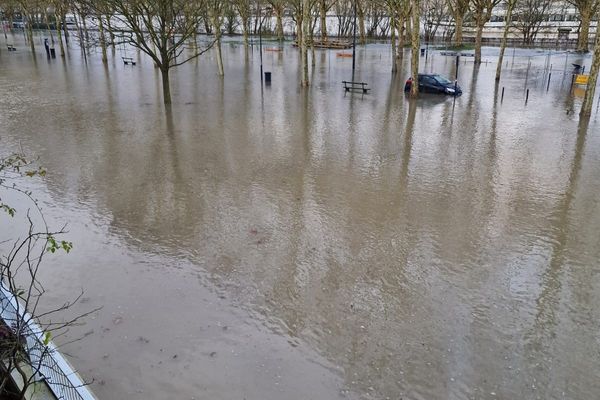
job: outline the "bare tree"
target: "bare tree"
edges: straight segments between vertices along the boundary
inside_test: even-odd
[[[126,42],[139,49],[150,57],[161,72],[163,92],[163,100],[165,104],[171,104],[171,95],[169,79],[170,70],[200,56],[213,46],[213,40],[205,48],[194,48],[184,54],[186,47],[186,40],[196,37],[203,12],[207,4],[201,0],[156,0],[152,1],[140,0],[103,0],[115,13],[113,17],[124,29],[123,35]],[[90,7],[96,9],[96,2],[92,0],[87,0]]]
[[[463,25],[465,16],[469,9],[470,4],[470,0],[448,0],[448,6],[455,23],[454,44],[458,46],[462,45],[463,41]]]
[[[367,37],[377,38],[378,37],[387,37],[390,28],[389,17],[386,7],[385,0],[372,0],[367,7],[367,15],[368,27],[366,31]]]
[[[403,55],[404,40],[405,24],[410,16],[411,6],[410,0],[386,0],[386,7],[390,22],[390,30],[392,53],[392,72],[396,72],[398,68],[398,59]]]
[[[319,12],[320,20],[320,24],[321,40],[327,40],[328,35],[327,28],[327,14],[336,3],[339,0],[318,0]]]
[[[577,51],[587,52],[589,49],[589,33],[591,21],[594,16],[597,16],[600,6],[600,0],[569,0],[567,1],[578,10],[581,22],[578,36]]]
[[[241,25],[238,18],[238,14],[233,4],[226,2],[224,8],[223,19],[224,17],[224,30],[228,35],[232,35],[236,34],[237,28]],[[248,43],[244,43],[246,47]]]
[[[349,0],[339,0],[334,4],[336,17],[338,21],[338,30],[337,35],[340,37],[346,37],[351,36],[352,32],[352,17],[353,3]]]
[[[286,0],[268,0],[268,2],[271,7],[274,14],[276,18],[276,34],[279,41],[283,41],[284,37],[283,24],[283,18],[286,4]]]
[[[102,60],[104,64],[108,64],[107,49],[107,41],[105,33],[105,24],[103,21],[105,15],[108,20],[110,17],[110,12],[103,0],[99,0],[95,3],[97,4],[96,13],[96,18],[99,35],[99,43],[101,48]]]
[[[482,60],[481,57],[482,35],[485,24],[490,20],[493,8],[499,4],[501,0],[471,0],[471,5],[476,24],[475,56],[474,60],[475,64],[480,64]]]
[[[392,51],[392,71],[393,73],[397,72],[398,64],[397,62],[398,58],[398,53],[396,35],[397,30],[398,14],[400,0],[386,0],[386,4],[387,10],[390,20],[391,49]]]
[[[61,57],[65,57],[65,47],[63,43],[63,25],[65,25],[65,18],[68,8],[68,3],[64,0],[52,0],[51,3],[54,9],[54,15],[56,23],[56,31],[60,49],[60,53]],[[67,40],[67,36],[65,34],[65,41]]]
[[[225,2],[222,0],[207,0],[208,12],[211,24],[214,29],[217,57],[218,73],[220,76],[224,76],[224,70],[222,56],[221,39],[222,35],[222,31],[223,19],[225,8]]]
[[[250,27],[250,20],[252,13],[251,7],[250,0],[233,0],[233,7],[237,12],[241,21],[242,27],[242,32],[245,46],[248,46],[248,39]]]
[[[301,86],[309,86],[308,48],[311,44],[311,36],[312,6],[316,4],[314,0],[290,0],[290,4],[292,12],[292,17],[296,24],[296,41],[300,50],[301,70]]]
[[[35,54],[35,45],[33,35],[33,27],[36,22],[37,17],[42,14],[41,2],[37,0],[18,0],[18,5],[22,14],[26,19],[26,23],[24,28],[26,31],[26,38],[30,45],[31,51]]]
[[[514,24],[517,29],[521,32],[524,44],[532,44],[537,36],[542,24],[546,19],[548,14],[550,14],[554,4],[554,0],[518,0],[515,7],[515,13]]]
[[[50,342],[51,338],[61,336],[68,328],[77,324],[84,317],[99,310],[97,309],[73,318],[62,318],[63,312],[69,309],[81,298],[81,294],[57,307],[41,309],[45,289],[39,278],[39,274],[43,259],[47,253],[62,250],[68,253],[72,248],[72,243],[58,238],[65,232],[63,228],[56,231],[50,230],[37,203],[30,192],[20,189],[17,181],[25,176],[34,177],[44,175],[46,170],[35,168],[21,155],[13,155],[9,157],[0,159],[0,190],[17,192],[28,201],[20,203],[22,208],[28,208],[25,217],[28,227],[24,235],[12,242],[2,242],[3,248],[9,249],[0,258],[0,313],[3,317],[0,321],[0,359],[2,363],[0,370],[0,398],[26,399],[26,394],[38,383],[39,375],[43,377],[57,369],[53,354],[57,349]],[[0,209],[4,210],[9,217],[13,218],[18,211],[0,198]],[[14,386],[12,378],[15,375],[19,377],[19,384]]]
[[[398,17],[398,33],[399,47],[403,48],[407,39],[412,41],[411,26],[412,26],[411,19],[412,2],[409,0],[401,0],[399,12]],[[402,55],[402,53],[399,54]]]
[[[423,2],[421,6],[421,14],[423,17],[423,22],[425,33],[423,38],[427,41],[431,41],[435,39],[437,32],[443,21],[449,20],[450,14],[447,0],[428,0],[427,2]]]
[[[503,59],[506,47],[509,30],[512,24],[512,13],[516,4],[517,0],[507,0],[506,5],[505,22],[501,44],[499,57],[496,72],[495,80],[497,83],[500,79]]]

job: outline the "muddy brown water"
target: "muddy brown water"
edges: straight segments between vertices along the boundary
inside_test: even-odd
[[[242,46],[231,43],[224,48],[226,79],[218,78],[213,52],[172,74],[173,108],[165,112],[157,72],[144,56],[135,68],[122,66],[118,49],[105,69],[94,54],[86,66],[75,48],[66,60],[31,59],[23,44],[17,53],[0,53],[0,138],[3,155],[20,148],[37,157],[50,173],[44,179],[24,182],[37,195],[52,225],[67,224],[75,248],[71,254],[48,256],[43,274],[49,307],[83,290],[84,298],[72,313],[103,307],[58,342],[83,337],[63,349],[100,399],[593,399],[600,393],[600,134],[596,105],[589,124],[578,121],[581,91],[570,92],[565,55],[557,55],[550,90],[546,92],[545,58],[536,56],[528,74],[528,57],[509,58],[500,87],[506,87],[503,103],[493,90],[494,63],[475,69],[469,60],[461,60],[458,77],[465,94],[457,99],[427,95],[412,103],[402,94],[409,56],[396,77],[389,73],[389,49],[381,44],[359,49],[357,80],[368,82],[373,91],[368,96],[343,94],[341,81],[349,78],[351,60],[318,50],[309,90],[298,88],[297,50],[286,46],[282,52],[265,52],[264,67],[274,75],[272,84],[261,89],[257,48],[246,56]],[[454,75],[454,60],[432,52],[423,69]],[[25,228],[22,218],[0,217],[2,238],[13,237]],[[23,204],[16,195],[3,194],[18,205],[23,216]],[[524,104],[525,88],[531,88],[528,104]]]

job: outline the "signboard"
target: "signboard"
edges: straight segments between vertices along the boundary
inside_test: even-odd
[[[586,75],[578,74],[577,73],[575,83],[579,85],[588,85],[589,75]]]

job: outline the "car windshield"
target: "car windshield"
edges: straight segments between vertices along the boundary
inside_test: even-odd
[[[434,75],[433,78],[439,83],[443,85],[453,84],[452,83],[452,82],[444,77],[439,75]]]

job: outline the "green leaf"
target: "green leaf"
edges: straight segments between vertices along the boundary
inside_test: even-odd
[[[63,250],[68,254],[73,247],[73,246],[72,242],[62,241],[61,242],[61,246]]]
[[[6,212],[12,217],[14,217],[16,210],[13,208],[5,204],[0,203],[0,209],[2,209]]]
[[[73,246],[73,242],[63,241],[65,240],[60,241],[60,243],[56,241],[56,239],[51,235],[50,234],[47,238],[48,243],[47,244],[47,251],[54,253],[58,250],[62,249],[63,250],[67,253],[68,253],[72,250]]]
[[[44,334],[43,340],[43,344],[46,346],[50,343],[51,337],[51,332],[46,331]]]

